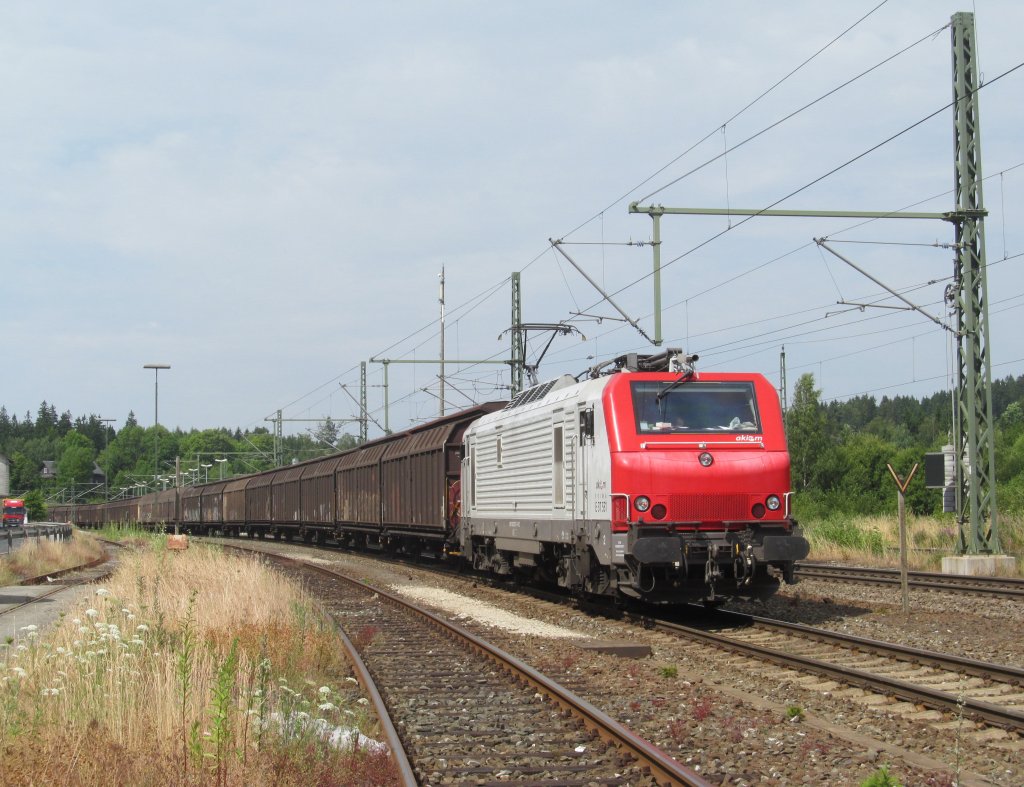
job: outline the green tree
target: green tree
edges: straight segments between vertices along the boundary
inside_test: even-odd
[[[337,426],[329,416],[323,422],[322,420],[313,434],[315,440],[325,446],[334,447],[338,441],[339,431]]]
[[[793,403],[787,414],[786,421],[788,442],[794,486],[801,490],[806,490],[810,488],[817,460],[826,446],[825,417],[820,401],[820,391],[814,388],[814,376],[808,372],[799,377],[794,390]]]
[[[62,441],[61,451],[57,466],[57,477],[60,484],[66,486],[88,483],[91,479],[94,460],[93,446],[90,440],[82,434],[73,431],[68,433]]]
[[[135,467],[143,453],[145,433],[143,429],[137,425],[126,425],[109,443],[108,447],[100,453],[99,462],[109,479],[115,479],[121,474]],[[152,452],[152,443],[148,443],[149,449]]]
[[[10,455],[11,471],[10,483],[12,492],[22,492],[36,487],[39,483],[39,465],[22,452],[18,451]]]
[[[47,520],[47,510],[42,492],[38,489],[34,489],[25,494],[24,499],[29,522],[41,522]]]

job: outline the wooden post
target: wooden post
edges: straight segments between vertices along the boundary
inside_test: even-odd
[[[908,560],[908,552],[906,532],[905,499],[905,492],[918,467],[916,462],[905,482],[901,480],[890,464],[887,463],[887,467],[898,487],[898,508],[900,543],[900,569],[902,610],[905,617],[909,616]]]

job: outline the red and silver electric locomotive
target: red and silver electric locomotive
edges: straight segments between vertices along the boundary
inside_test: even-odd
[[[794,561],[808,556],[808,544],[790,513],[790,465],[778,395],[761,374],[697,373],[677,349],[652,356],[628,355],[615,359],[611,374],[596,366],[582,383],[568,375],[525,391],[500,411],[480,417],[465,431],[462,470],[460,548],[477,568],[499,573],[542,577],[578,592],[668,603],[773,592],[781,579],[792,583]]]

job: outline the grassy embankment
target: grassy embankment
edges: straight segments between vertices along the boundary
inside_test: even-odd
[[[353,745],[354,729],[375,733],[333,628],[306,593],[266,566],[194,544],[185,552],[167,552],[163,537],[156,537],[147,548],[122,556],[119,572],[47,633],[22,628],[16,641],[0,646],[0,746],[3,755],[3,781],[8,784],[149,785],[270,785],[371,785],[396,783],[388,755],[367,742]]]
[[[31,538],[16,541],[17,546],[12,554],[0,558],[0,586],[16,584],[26,579],[43,576],[50,573],[94,561],[102,556],[102,546],[93,539],[85,537],[76,530],[69,541],[52,541],[47,539]]]
[[[837,515],[825,518],[800,517],[798,510],[797,516],[811,545],[810,561],[833,561],[866,565],[899,566],[899,525],[897,516],[869,516]],[[912,570],[940,571],[942,557],[956,554],[957,526],[951,515],[928,517],[907,515],[908,562]],[[1024,517],[1017,515],[1001,515],[998,521],[1001,553],[1018,557],[1017,573],[1024,573]]]

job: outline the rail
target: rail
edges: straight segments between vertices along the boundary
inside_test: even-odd
[[[525,684],[530,686],[577,719],[586,727],[644,767],[658,784],[709,787],[710,783],[693,771],[680,764],[669,755],[535,669],[455,623],[435,614],[399,595],[368,584],[336,570],[300,559],[250,548],[231,545],[231,549],[268,556],[282,563],[291,564],[362,590],[369,590],[390,604],[414,614],[454,639],[461,641]],[[381,711],[382,718],[388,716],[386,708]]]
[[[908,584],[912,588],[961,593],[984,594],[1014,598],[1024,597],[1024,579],[1017,577],[993,577],[944,574],[935,572],[909,571]],[[801,578],[880,585],[900,585],[900,574],[898,569],[799,562],[795,566],[796,575]]]
[[[984,723],[1016,732],[1024,730],[1024,714],[1014,700],[1024,677],[1024,670],[966,659],[950,655],[914,649],[825,630],[732,612],[717,610],[712,617],[742,630],[746,628],[784,632],[843,648],[949,672],[954,680],[963,675],[976,675],[990,682],[1000,682],[1009,687],[1010,696],[1002,706],[971,696],[958,696],[939,689],[890,677],[879,672],[869,672],[834,662],[804,656],[787,647],[745,640],[729,633],[721,633],[658,618],[639,618],[645,626],[713,646],[719,649],[835,680],[954,714],[959,713]]]

